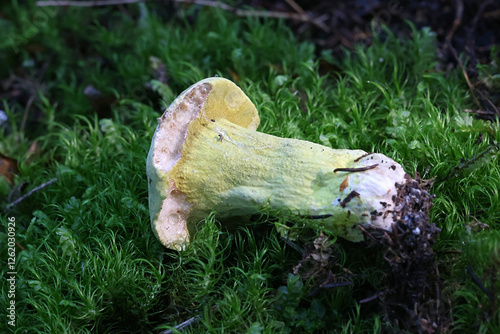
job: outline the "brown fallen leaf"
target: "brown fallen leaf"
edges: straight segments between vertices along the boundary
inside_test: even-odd
[[[17,160],[14,159],[0,153],[0,175],[2,175],[7,181],[10,185],[12,185],[14,181],[14,176],[19,173],[19,171],[17,165]]]
[[[228,67],[226,67],[226,69],[229,73],[233,81],[238,82],[242,81],[241,80],[241,79],[237,73],[230,68]]]

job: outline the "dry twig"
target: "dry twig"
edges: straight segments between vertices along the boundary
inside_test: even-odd
[[[482,105],[477,97],[475,89],[471,82],[466,69],[452,45],[452,39],[462,20],[464,5],[462,0],[456,0],[456,12],[452,27],[446,37],[445,44],[445,48],[449,48],[460,67],[473,98],[479,109],[481,109]],[[472,21],[471,27],[468,30],[465,48],[470,60],[469,69],[473,76],[478,75],[475,69],[477,62],[475,51],[475,40],[473,37],[473,33],[475,32],[478,21],[484,12],[487,6],[494,2],[491,0],[482,2],[475,15]],[[489,99],[482,95],[480,91],[476,91],[481,95],[482,101],[487,103],[494,111],[500,117],[500,109]]]
[[[446,45],[450,45],[451,47],[451,42],[455,32],[461,23],[462,22],[463,10],[464,6],[463,5],[463,1],[461,0],[456,0],[456,11],[455,18],[453,22],[453,25],[446,37]]]
[[[312,18],[297,5],[295,6],[290,4],[294,1],[293,0],[289,0],[289,4],[296,10],[300,11],[297,13],[270,11],[242,10],[223,3],[209,0],[170,0],[175,2],[193,4],[210,7],[219,8],[223,10],[231,12],[238,16],[246,16],[288,19],[310,23],[318,27],[326,32],[330,32],[330,29],[320,20]],[[118,5],[147,2],[147,0],[104,0],[84,1],[49,0],[45,1],[37,1],[36,5],[40,7],[45,6],[63,6],[86,7]]]
[[[84,1],[67,1],[51,0],[46,1],[37,1],[35,5],[40,7],[45,6],[61,6],[84,7],[88,7],[103,6],[116,5],[136,3],[141,2],[145,2],[145,0],[106,0]]]
[[[31,190],[24,195],[20,197],[16,200],[11,203],[10,203],[5,207],[4,212],[5,212],[9,211],[12,207],[18,204],[25,199],[30,196],[34,193],[44,188],[45,187],[54,183],[57,181],[57,178],[54,178],[50,180]]]
[[[463,111],[468,113],[472,113],[477,115],[486,117],[490,117],[494,116],[494,112],[485,110],[480,110],[464,109]]]
[[[481,109],[481,105],[479,101],[476,96],[474,87],[470,81],[469,77],[465,68],[461,60],[457,54],[454,48],[450,45],[448,45],[452,53],[460,67],[462,71],[464,77],[471,93],[474,100],[479,109]]]
[[[199,317],[197,316],[191,318],[176,326],[175,325],[175,330],[180,331],[181,331],[186,328],[189,327],[199,320]],[[172,334],[175,332],[171,329],[169,329],[158,333],[161,334]]]
[[[488,297],[491,301],[495,301],[495,296],[489,291],[486,288],[469,265],[467,265],[466,268],[469,274],[470,274],[473,281]]]

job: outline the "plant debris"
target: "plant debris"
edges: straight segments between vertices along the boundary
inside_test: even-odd
[[[451,325],[451,315],[446,313],[448,308],[442,307],[440,297],[439,275],[435,261],[435,254],[432,248],[436,241],[440,229],[433,223],[429,222],[429,212],[432,205],[433,196],[428,191],[432,184],[432,180],[422,180],[417,172],[415,178],[411,178],[407,173],[405,183],[395,185],[399,192],[393,198],[395,205],[393,212],[395,222],[391,232],[383,229],[359,226],[372,246],[379,246],[388,265],[385,290],[365,299],[361,300],[362,304],[378,299],[385,318],[396,328],[414,333],[433,333],[445,331]],[[331,273],[331,269],[335,262],[332,245],[326,236],[321,233],[313,242],[304,246],[303,259],[292,269],[295,275],[300,273],[303,280],[312,277],[314,284],[317,288],[312,291],[310,295],[314,295],[322,288],[342,286],[351,284],[344,276]]]
[[[16,174],[20,173],[19,172],[17,165],[17,160],[14,159],[0,153],[0,175],[2,175],[11,186],[14,182],[15,173]]]
[[[429,221],[429,212],[432,205],[432,196],[428,191],[433,181],[423,180],[417,174],[414,179],[407,175],[407,182],[402,185],[397,185],[398,193],[395,199],[395,223],[390,233],[382,230],[366,229],[365,233],[369,234],[372,244],[382,245],[383,251],[383,256],[389,267],[389,271],[386,281],[386,289],[377,296],[385,316],[395,327],[415,333],[430,333],[441,332],[449,326],[451,320],[450,315],[445,314],[445,308],[440,307],[439,290],[439,276],[435,261],[435,254],[432,248],[440,231],[435,225]]]
[[[334,255],[334,250],[332,246],[332,242],[328,236],[320,232],[320,235],[311,243],[305,245],[302,258],[293,270],[293,274],[296,275],[300,274],[301,278],[304,279],[312,278],[315,283],[313,286],[317,286],[309,293],[309,296],[314,296],[322,289],[346,286],[351,285],[348,275],[343,274],[334,274],[331,269],[338,264],[337,263],[338,257]]]

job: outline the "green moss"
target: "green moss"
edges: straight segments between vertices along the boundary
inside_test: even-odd
[[[1,105],[9,117],[7,125],[0,125],[0,151],[18,160],[20,169],[15,185],[26,183],[21,194],[57,176],[57,182],[38,191],[2,215],[1,252],[7,255],[7,217],[16,217],[17,260],[16,310],[18,331],[67,332],[156,332],[196,316],[199,321],[186,333],[229,332],[269,333],[297,331],[380,332],[386,325],[380,313],[357,302],[374,294],[382,288],[383,259],[362,246],[335,241],[336,274],[351,272],[352,286],[323,290],[318,296],[309,296],[312,282],[289,275],[302,256],[280,237],[266,216],[253,226],[229,231],[220,231],[213,216],[208,217],[197,241],[181,253],[165,250],[154,237],[149,222],[145,160],[159,112],[156,107],[159,97],[143,87],[152,77],[148,58],[155,55],[165,64],[170,86],[163,97],[165,106],[186,87],[205,77],[218,75],[234,79],[258,107],[261,117],[260,131],[274,135],[307,140],[335,148],[359,149],[384,153],[401,163],[409,173],[418,172],[434,179],[432,219],[442,230],[436,249],[446,296],[450,298],[457,332],[498,332],[499,312],[492,308],[488,298],[473,282],[465,267],[469,264],[489,291],[498,295],[498,282],[490,281],[490,272],[499,266],[496,260],[500,213],[499,123],[478,120],[462,111],[474,105],[460,71],[435,72],[434,36],[431,31],[411,29],[413,38],[401,41],[386,31],[369,47],[358,47],[340,60],[323,55],[342,70],[324,77],[318,76],[318,61],[311,43],[297,41],[283,22],[242,18],[210,8],[180,11],[180,17],[166,17],[154,3],[129,5],[130,16],[105,8],[60,8],[44,9],[19,5],[14,1],[4,9],[10,19],[0,20],[9,38],[0,43],[1,75],[21,68],[28,77],[38,78],[42,65],[49,63],[32,110],[40,110],[41,119],[21,130],[24,108],[14,103]],[[110,117],[97,119],[82,89],[89,84],[118,98]],[[11,187],[2,179],[0,189],[4,210]],[[8,304],[6,283],[1,285],[0,308]],[[28,160],[28,149],[35,140],[41,152]],[[50,19],[33,24],[33,17],[41,13]],[[6,256],[2,256],[2,277],[7,277]],[[482,74],[496,79],[495,72]],[[495,71],[494,65],[482,70]]]

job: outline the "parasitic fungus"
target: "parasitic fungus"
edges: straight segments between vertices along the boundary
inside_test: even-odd
[[[214,210],[220,219],[245,216],[261,212],[263,207],[279,210],[287,209],[295,214],[323,220],[324,229],[352,241],[361,241],[365,238],[357,225],[389,230],[394,222],[397,208],[395,202],[398,184],[405,184],[405,173],[401,165],[384,155],[356,150],[334,149],[302,140],[281,138],[255,131],[259,124],[259,114],[250,99],[232,82],[223,78],[215,77],[205,79],[193,85],[179,95],[159,119],[147,159],[147,169],[149,188],[149,208],[153,230],[162,244],[171,249],[180,249],[195,236],[197,223]]]

